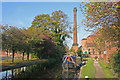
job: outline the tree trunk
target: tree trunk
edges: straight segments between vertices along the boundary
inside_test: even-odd
[[[12,80],[14,76],[13,75],[13,68],[12,71]]]
[[[100,60],[102,60],[101,57],[101,51],[99,51]]]
[[[29,51],[27,54],[27,61],[29,61]]]
[[[17,59],[19,59],[18,53],[18,49],[16,55],[17,53]]]
[[[8,61],[8,50],[6,51],[7,53],[7,63]]]
[[[13,64],[14,62],[14,56],[15,50],[13,50],[12,61]]]
[[[7,78],[7,70],[6,72],[6,80]]]
[[[24,60],[24,51],[23,54],[22,60]]]

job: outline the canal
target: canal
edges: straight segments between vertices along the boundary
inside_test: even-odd
[[[0,72],[1,75],[2,73],[2,78],[3,80],[7,79],[22,78],[34,78],[38,79],[43,78],[63,78],[61,79],[69,78],[74,79],[75,78],[79,78],[79,71],[81,70],[78,70],[66,71],[62,69],[62,63],[51,64],[45,63],[47,64],[37,65],[33,65],[25,67],[18,68],[4,71]]]

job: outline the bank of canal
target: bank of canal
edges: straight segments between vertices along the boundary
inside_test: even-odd
[[[10,78],[8,79],[21,78],[35,78],[37,79],[42,78],[78,78],[79,76],[79,70],[75,71],[70,72],[72,71],[63,71],[62,68],[62,63],[58,62],[60,63],[54,62],[47,62],[47,63],[35,65],[33,65],[25,67],[18,68],[14,69],[8,70],[1,72],[2,76],[2,79],[6,79]]]

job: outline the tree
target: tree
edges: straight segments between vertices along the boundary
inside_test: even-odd
[[[65,41],[64,43],[65,51],[68,52],[70,52],[69,47]]]
[[[120,1],[118,2],[95,2],[85,3],[84,5],[84,2],[82,6],[80,3],[81,12],[82,11],[84,15],[85,13],[85,18],[87,19],[83,19],[82,23],[89,29],[87,30],[94,30],[99,27],[101,27],[101,29],[99,31],[101,35],[101,36],[98,37],[97,41],[99,42],[96,42],[100,45],[103,45],[101,44],[105,43],[105,41],[112,42],[116,43],[116,47],[118,47],[119,49],[120,45],[119,46],[120,42],[119,40],[120,40],[119,34],[120,36],[119,30],[120,32]],[[119,58],[118,56],[120,55],[117,55],[118,60]],[[107,46],[107,44],[103,44],[106,46]],[[119,50],[116,51],[119,53]],[[120,72],[119,69],[118,71]],[[101,41],[102,39],[103,41]],[[117,64],[119,64],[118,62]],[[115,58],[116,60],[116,57]]]
[[[7,63],[8,61],[8,50],[10,50],[9,46],[10,48],[9,42],[9,40],[10,42],[9,37],[6,32],[8,28],[8,25],[4,25],[6,26],[1,26],[2,32],[2,50],[5,50],[7,53]]]
[[[30,43],[29,44],[30,40],[30,38],[31,36],[29,35],[33,33],[29,33],[27,29],[24,28],[19,30],[22,32],[23,36],[21,39],[21,46],[20,51],[23,53],[22,60],[24,60],[24,54],[26,51],[27,55],[27,59],[29,62],[29,55],[28,50],[30,52],[32,50],[31,46],[29,45]],[[30,48],[31,50],[29,50]],[[29,47],[29,48],[28,49],[28,47]]]
[[[51,14],[52,15],[45,14],[37,15],[33,21],[32,20],[32,24],[30,28],[29,27],[29,31],[31,28],[32,33],[33,32],[31,36],[32,36],[32,38],[31,39],[34,47],[33,47],[35,52],[34,53],[38,55],[39,58],[43,56],[45,57],[45,55],[49,55],[47,57],[52,55],[55,56],[59,56],[61,55],[62,57],[62,53],[65,52],[65,47],[63,43],[64,42],[66,37],[70,37],[69,33],[71,33],[71,27],[69,25],[68,19],[66,18],[68,18],[66,14],[65,14],[60,10],[58,11],[56,11]],[[47,37],[51,38],[52,39],[47,39]],[[59,50],[63,50],[62,52]],[[36,35],[36,37],[33,37],[34,36]],[[60,51],[61,53],[61,54],[59,53]],[[32,30],[33,29],[35,30]]]
[[[47,14],[40,14],[42,15],[37,15],[33,21],[32,22],[31,28],[32,27],[40,27],[38,28],[42,27],[45,29],[43,30],[49,29],[50,23],[50,16]]]
[[[105,29],[106,27],[106,30],[109,30],[109,28],[113,27],[114,24],[115,28],[115,30],[114,28],[111,32],[109,31],[108,34],[105,34],[103,35],[108,37],[106,38],[112,40],[116,41],[116,37],[118,41],[119,39],[118,40],[119,33],[118,31],[120,30],[119,26],[120,27],[118,22],[119,20],[119,16],[118,12],[120,11],[118,11],[119,3],[117,2],[89,2],[91,3],[86,3],[83,5],[80,4],[80,8],[83,13],[84,14],[86,19],[82,19],[84,20],[82,21],[84,25],[88,28],[88,30],[92,28],[93,29],[97,29],[95,28],[102,27],[103,29],[103,25]],[[114,34],[114,36],[111,36],[110,33]],[[108,35],[109,33],[109,37]]]
[[[6,30],[4,25],[3,29],[4,29],[2,36],[3,35],[2,39],[3,41],[3,48],[7,50],[8,52],[8,50],[12,50],[13,55],[12,53],[13,57],[12,55],[12,62],[14,62],[14,55],[16,51],[21,50],[23,45],[20,43],[22,43],[22,39],[24,35],[21,33],[23,32],[19,31],[21,30],[16,27],[10,26],[9,27],[7,26]]]
[[[87,27],[91,27],[91,28],[99,26],[102,26],[104,23],[105,27],[111,27],[112,24],[119,24],[117,23],[118,21],[118,20],[117,5],[118,7],[117,3],[119,2],[91,2],[89,3],[85,3],[84,5],[80,5],[81,12],[82,11],[85,15],[86,19],[83,20],[83,22]]]
[[[58,45],[63,46],[63,40],[64,42],[66,37],[70,37],[69,33],[71,32],[71,26],[70,28],[69,23],[67,19],[67,15],[65,14],[60,10],[58,11],[53,12],[51,16],[47,14],[43,14],[36,16],[34,20],[32,22],[32,26],[30,27],[39,27],[41,29],[41,33],[47,34],[47,35],[51,36],[53,41]]]
[[[12,49],[13,55],[12,62],[14,62],[14,55],[16,51],[20,50],[22,46],[21,45],[22,41],[21,43],[22,36],[23,37],[22,33],[18,28],[14,27],[10,27],[9,32],[8,30],[8,34],[11,34],[9,35],[10,37],[11,42],[10,40],[11,47],[11,51]]]
[[[81,47],[79,47],[77,51],[78,56],[82,57],[81,53],[82,53]]]
[[[49,35],[41,32],[41,28],[35,27],[31,27],[29,28],[28,29],[28,33],[30,36],[29,40],[31,45],[32,45],[32,49],[34,54],[35,55],[39,58],[56,58],[56,56],[61,55],[58,53],[62,51],[57,52],[59,51],[56,51],[60,49],[55,45],[57,44],[54,44],[54,43]]]
[[[101,30],[98,31],[101,33],[101,36],[100,36],[103,40],[104,41],[116,42],[116,43],[119,48],[120,40],[119,42],[120,36],[119,38],[120,32],[119,34],[120,28],[120,17],[119,19],[120,15],[120,8],[119,10],[120,6],[120,2],[91,2],[89,3],[83,3],[83,5],[80,4],[80,8],[83,13],[84,14],[86,19],[83,19],[82,23],[88,28],[88,30],[92,29],[93,30],[97,28],[98,30],[98,27],[101,27]],[[102,40],[97,40],[100,41]],[[98,39],[100,39],[99,37]]]
[[[60,10],[58,11],[53,12],[51,17],[52,23],[52,32],[55,34],[52,36],[57,36],[57,41],[61,43],[58,43],[58,45],[63,46],[63,40],[64,42],[66,37],[70,38],[69,32],[70,34],[71,32],[71,28],[69,24],[70,24],[68,20],[68,18],[66,14],[65,14]]]

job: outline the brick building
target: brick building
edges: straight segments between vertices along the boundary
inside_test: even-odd
[[[112,42],[109,42],[105,41],[106,47],[105,46],[105,51],[104,51],[102,55],[101,53],[101,58],[103,58],[103,61],[108,63],[109,58],[110,60],[110,55],[115,53],[115,50],[116,52],[118,48],[115,46],[114,47]]]
[[[110,60],[110,55],[114,53],[118,48],[115,46],[113,46],[113,42],[107,41],[103,41],[103,46],[102,47],[97,45],[96,43],[96,39],[98,36],[102,36],[101,35],[99,31],[100,30],[98,27],[97,33],[93,35],[89,35],[87,38],[83,38],[81,41],[81,47],[82,53],[80,53],[84,56],[95,57],[96,56],[100,58],[100,56],[102,60],[103,58],[103,61],[108,63],[109,58]]]
[[[1,57],[6,56],[7,56],[7,52],[3,50],[4,51],[0,51],[0,55]],[[19,57],[23,55],[18,53],[20,52],[16,51],[18,52],[14,54],[14,56],[19,56]],[[8,51],[8,56],[12,56],[13,54],[12,51]]]
[[[99,57],[99,51],[98,53],[96,46],[97,48],[97,46],[95,42],[95,35],[92,35],[88,36],[88,37],[81,40],[81,44],[82,54],[84,56],[95,57],[95,56]]]

